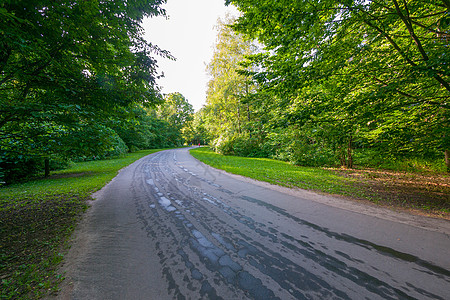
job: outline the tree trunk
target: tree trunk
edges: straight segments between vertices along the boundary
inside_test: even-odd
[[[341,167],[345,167],[346,165],[346,161],[345,150],[343,149],[339,146],[338,150],[339,156]]]
[[[251,120],[250,115],[250,110],[248,102],[247,105],[247,120],[249,124]],[[248,129],[250,133],[250,137],[252,137],[252,129],[251,131],[250,126],[247,127],[250,129]]]
[[[350,136],[348,144],[347,153],[347,168],[353,168],[353,164],[352,151],[352,136]]]
[[[47,177],[49,177],[50,173],[50,163],[48,158],[47,157],[44,161],[44,168],[45,172],[44,176]]]
[[[240,103],[239,101],[237,108],[237,112],[238,126],[238,130],[239,134],[241,134],[241,130],[240,115]]]
[[[447,170],[447,172],[450,172],[450,150],[448,149],[446,149],[445,152],[445,162]]]

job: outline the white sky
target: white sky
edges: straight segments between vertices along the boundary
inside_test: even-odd
[[[237,10],[233,7],[228,7],[224,5],[225,0],[167,0],[165,7],[169,20],[162,17],[151,18],[144,21],[145,35],[146,40],[158,46],[162,49],[170,51],[177,61],[172,61],[161,57],[157,57],[159,72],[166,76],[158,81],[164,94],[179,92],[191,103],[197,112],[205,103],[208,78],[206,71],[206,65],[211,60],[217,33],[215,28],[218,18],[223,18],[228,11],[237,16]]]

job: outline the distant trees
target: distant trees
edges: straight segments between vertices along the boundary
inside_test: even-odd
[[[211,138],[210,134],[206,128],[207,123],[206,125],[205,119],[206,115],[205,112],[205,108],[202,108],[194,114],[193,119],[191,126],[191,135],[188,141],[193,144],[200,144],[204,145],[209,143],[211,139]]]
[[[449,156],[450,142],[449,111],[450,89],[450,58],[449,54],[450,22],[448,1],[346,1],[282,1],[228,0],[241,11],[241,15],[231,28],[247,39],[255,39],[264,46],[264,51],[241,57],[241,51],[234,51],[234,58],[227,61],[238,61],[232,67],[237,73],[251,78],[255,90],[245,97],[251,100],[253,118],[259,118],[260,123],[251,125],[254,131],[259,125],[262,138],[258,143],[260,148],[268,149],[269,155],[308,165],[341,164],[351,168],[354,162],[354,150],[371,152],[384,157],[413,157],[442,158]],[[229,109],[208,105],[217,115],[224,116]],[[234,107],[235,103],[224,96],[220,96],[228,107]],[[219,117],[213,126],[225,123]],[[447,158],[447,166],[450,170],[450,163]],[[217,64],[213,58],[212,65]]]
[[[184,96],[180,93],[176,92],[165,95],[164,99],[164,103],[158,107],[157,112],[158,117],[163,120],[167,123],[166,130],[164,133],[164,138],[166,142],[172,146],[180,146],[184,144],[185,140],[183,136],[184,128],[189,127],[192,120],[194,111],[192,106]]]

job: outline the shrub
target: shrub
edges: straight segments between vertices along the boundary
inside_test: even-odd
[[[214,140],[212,144],[214,151],[220,154],[227,155],[234,155],[234,151],[233,147],[234,141],[234,137],[232,137],[223,135],[218,138]]]
[[[15,155],[9,155],[3,154],[0,161],[0,182],[4,182],[6,184],[10,184],[22,181],[35,175],[43,171],[44,165],[44,160],[41,158],[33,156]]]
[[[336,156],[334,151],[321,142],[320,139],[314,139],[303,133],[291,129],[284,132],[274,133],[270,134],[268,140],[267,144],[271,145],[273,150],[272,158],[290,162],[296,165],[307,166],[333,166],[337,164]]]
[[[124,156],[128,151],[129,150],[127,146],[123,140],[116,134],[111,136],[111,147],[106,152],[103,156],[106,158],[119,157]]]

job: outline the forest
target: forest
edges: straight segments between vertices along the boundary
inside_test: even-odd
[[[204,132],[216,152],[241,156],[274,158],[305,166],[384,167],[399,161],[418,162],[440,172],[450,171],[450,83],[450,53],[449,49],[450,31],[449,1],[402,1],[398,0],[376,1],[316,1],[228,0],[226,3],[235,5],[241,13],[237,20],[230,17],[218,23],[219,30],[214,56],[207,68],[210,78],[206,105],[195,116],[201,120],[199,130]]]

